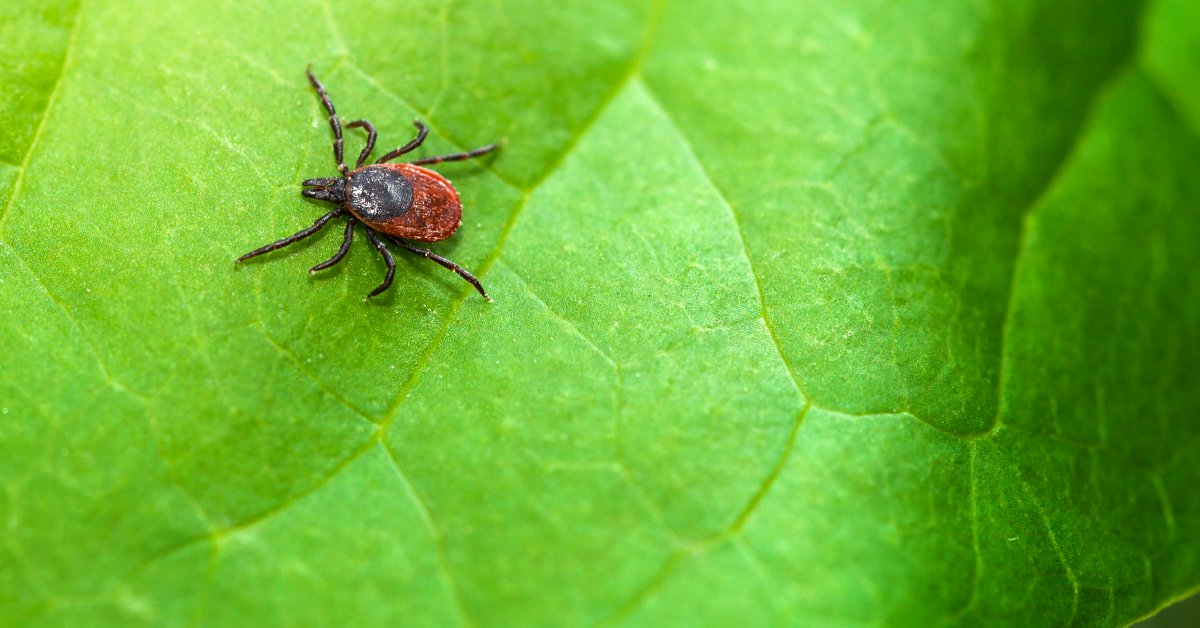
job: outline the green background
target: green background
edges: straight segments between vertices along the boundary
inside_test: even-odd
[[[200,2],[0,0],[0,571],[0,623],[652,625],[1117,624],[1132,622],[1200,586],[1200,243],[1200,5],[1192,0],[902,0],[711,2]],[[304,271],[336,249],[341,229],[237,268],[235,256],[307,225],[325,210],[297,195],[300,179],[333,175],[329,129],[302,72],[311,61],[345,119],[368,118],[380,128],[382,151],[409,140],[415,116],[433,129],[422,156],[506,141],[494,158],[440,167],[464,196],[464,227],[436,249],[478,274],[497,301],[489,305],[450,272],[402,253],[395,287],[381,299],[361,300],[382,278],[382,262],[360,237],[346,263],[312,279]]]

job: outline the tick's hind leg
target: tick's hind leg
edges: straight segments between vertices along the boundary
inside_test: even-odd
[[[309,273],[312,274],[330,267],[337,264],[345,257],[351,246],[353,238],[353,231],[356,220],[353,216],[348,218],[346,225],[343,242],[337,252],[329,259],[316,265],[310,269]]]
[[[498,148],[500,144],[491,144],[471,151],[424,158],[408,162],[407,163],[414,165],[426,165],[452,161],[460,161],[484,155]]]
[[[241,262],[246,260],[287,246],[303,239],[317,232],[328,222],[335,217],[341,214],[344,211],[340,208],[332,211],[322,216],[315,221],[313,225],[290,236],[259,248],[241,256],[236,261]]]
[[[386,154],[375,162],[378,164],[385,163],[395,158],[411,151],[420,146],[425,139],[428,133],[428,128],[418,120],[414,120],[413,123],[418,130],[418,136],[403,146],[392,151]]]
[[[369,299],[383,292],[389,288],[392,283],[395,271],[395,263],[392,255],[382,240],[376,235],[375,231],[368,226],[366,232],[368,237],[384,259],[387,266],[387,272],[383,283],[368,294],[366,298]]]
[[[492,298],[488,295],[477,278],[460,266],[454,262],[437,254],[430,250],[413,246],[402,240],[393,237],[389,237],[393,243],[411,252],[424,257],[456,273],[465,280],[475,287],[475,288],[487,302],[492,302]]]

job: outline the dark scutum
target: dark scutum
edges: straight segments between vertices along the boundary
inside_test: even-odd
[[[347,205],[350,210],[366,222],[381,222],[401,216],[411,208],[414,196],[412,185],[403,175],[388,167],[378,167],[370,166],[352,173],[347,188]]]

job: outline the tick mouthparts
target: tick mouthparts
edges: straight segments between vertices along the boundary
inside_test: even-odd
[[[328,186],[337,180],[334,178],[313,178],[315,179],[304,180],[300,185],[308,187],[315,186],[324,187]]]

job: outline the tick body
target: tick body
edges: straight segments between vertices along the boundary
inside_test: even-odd
[[[336,265],[348,252],[352,242],[355,223],[363,223],[368,238],[386,262],[387,270],[384,282],[369,294],[368,298],[378,295],[390,287],[395,269],[393,257],[379,234],[383,234],[397,246],[433,261],[453,271],[472,284],[487,301],[491,300],[477,278],[457,264],[429,250],[414,246],[406,241],[433,242],[449,238],[461,224],[462,205],[457,191],[443,176],[422,166],[448,161],[460,161],[489,153],[498,146],[493,144],[467,152],[425,158],[403,163],[388,162],[421,146],[429,130],[422,123],[413,121],[418,133],[416,138],[380,158],[376,163],[364,166],[378,138],[374,126],[364,119],[348,123],[349,128],[364,128],[368,135],[367,141],[352,171],[344,164],[342,125],[323,86],[309,68],[307,75],[327,111],[334,137],[333,150],[340,176],[305,180],[302,184],[304,196],[337,204],[336,208],[317,219],[313,225],[293,235],[257,249],[238,258],[238,262],[282,248],[314,234],[332,219],[343,216],[347,219],[343,243],[333,257],[313,267],[311,273]]]
[[[345,209],[370,228],[398,238],[428,242],[443,240],[453,234],[461,223],[461,202],[456,191],[450,183],[438,173],[421,167],[405,163],[387,163],[367,166],[351,172],[346,187]]]

